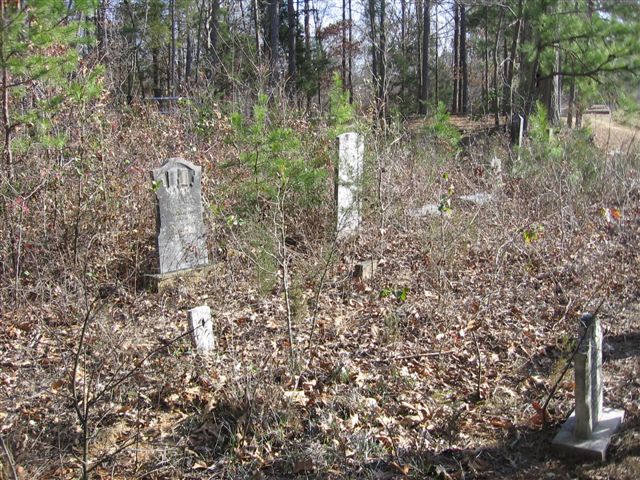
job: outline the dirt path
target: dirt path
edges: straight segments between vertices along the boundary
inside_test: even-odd
[[[640,130],[628,127],[618,124],[612,119],[611,115],[597,115],[591,114],[584,116],[584,122],[592,128],[595,138],[596,144],[608,152],[625,152],[634,147],[640,144]]]

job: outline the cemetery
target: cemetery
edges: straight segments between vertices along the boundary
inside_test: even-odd
[[[0,297],[0,480],[78,479],[640,479],[640,92],[636,2],[500,2],[150,1],[4,2],[0,6]]]

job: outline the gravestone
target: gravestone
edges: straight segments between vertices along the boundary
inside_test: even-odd
[[[624,419],[624,411],[603,407],[602,346],[602,334],[599,320],[591,314],[581,316],[579,327],[579,337],[581,343],[574,357],[575,381],[575,409],[554,439],[552,445],[558,450],[568,453],[604,461],[606,457],[606,452],[612,436],[617,430]]]
[[[203,210],[201,196],[201,168],[181,158],[173,158],[168,160],[160,167],[152,171],[153,185],[157,201],[157,236],[158,272],[162,275],[208,266],[208,255],[203,220]]]
[[[361,221],[361,200],[360,191],[362,184],[364,147],[362,137],[356,132],[347,132],[338,136],[339,146],[339,155],[337,167],[335,192],[337,209],[337,239],[346,239],[358,233]]]
[[[521,148],[524,135],[526,129],[526,125],[527,121],[525,116],[518,114],[513,114],[511,121],[511,126],[510,130],[511,144]]]
[[[493,185],[494,189],[501,189],[504,184],[503,179],[503,175],[502,160],[495,156],[490,159],[488,168],[490,176],[490,180]]]
[[[367,281],[372,279],[378,267],[378,260],[370,259],[372,260],[367,260],[356,263],[355,266],[353,276],[354,278],[359,279],[363,281]]]
[[[199,353],[206,354],[212,352],[215,348],[215,339],[213,333],[211,314],[211,309],[207,306],[199,306],[188,311],[188,322],[192,341],[196,349]]]

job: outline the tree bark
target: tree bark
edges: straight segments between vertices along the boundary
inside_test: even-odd
[[[485,18],[484,39],[484,43],[485,47],[484,52],[483,89],[482,93],[483,97],[483,105],[485,110],[485,114],[490,111],[489,98],[489,54],[488,31],[489,28],[488,23],[488,8],[485,7]]]
[[[162,97],[162,90],[160,84],[160,74],[159,55],[159,51],[158,47],[151,48],[152,60],[152,65],[153,87],[153,97]]]
[[[211,58],[212,69],[214,74],[217,70],[220,60],[218,53],[219,25],[219,20],[218,20],[220,4],[220,0],[212,0],[210,8],[208,23],[208,46]]]
[[[424,2],[422,16],[423,20],[422,45],[422,49],[423,53],[422,57],[420,90],[419,105],[419,113],[423,115],[427,114],[427,105],[429,85],[429,66],[428,68],[429,52],[430,24],[430,0],[425,0]]]
[[[379,112],[380,118],[386,118],[387,102],[386,77],[386,0],[380,0],[380,23],[379,27],[380,33],[379,64],[379,85],[378,96],[380,101]]]
[[[516,58],[522,34],[523,24],[524,0],[519,0],[518,5],[518,16],[512,40],[510,53],[507,62],[506,88],[508,89],[508,96],[504,98],[508,103],[507,107],[508,109],[509,118],[512,118],[514,110],[513,100],[514,98],[514,90],[516,90],[514,83],[515,81],[515,70]]]
[[[459,18],[459,6],[456,0],[454,3],[454,26],[453,49],[453,85],[452,114],[458,114],[460,105],[459,102],[459,35],[460,31]]]
[[[378,61],[377,46],[376,21],[376,15],[375,0],[368,0],[368,10],[370,26],[371,49],[372,63],[373,92],[375,99],[375,104],[377,109],[378,101],[377,97],[379,89]]]
[[[176,23],[175,0],[170,0],[171,31],[170,61],[169,74],[169,96],[175,96],[176,90]]]
[[[270,0],[269,9],[269,42],[270,64],[270,81],[272,86],[275,86],[278,80],[279,43],[279,27],[280,23],[279,8],[279,0]]]
[[[461,109],[463,114],[467,114],[469,109],[468,102],[468,76],[467,59],[466,36],[466,8],[464,4],[460,2],[460,61],[462,73],[461,84]]]
[[[255,37],[254,37],[257,59],[257,63],[260,64],[262,63],[262,47],[263,43],[262,34],[261,17],[260,13],[259,0],[253,0],[253,14]]]
[[[9,107],[9,83],[8,72],[6,62],[8,57],[5,46],[5,19],[6,13],[4,0],[0,0],[0,21],[3,25],[0,35],[0,58],[2,61],[2,119],[4,134],[3,156],[5,160],[7,171],[7,176],[10,181],[14,176],[14,170],[12,150],[11,146],[12,134],[12,128],[10,122]]]
[[[288,64],[288,77],[290,88],[290,93],[293,94],[295,89],[296,77],[296,24],[296,13],[294,7],[294,0],[288,0],[287,7],[288,5],[288,49],[289,53]]]
[[[435,100],[436,108],[438,108],[440,103],[439,90],[439,55],[438,51],[439,43],[439,35],[438,12],[438,4],[436,1],[435,6],[435,61],[434,63],[435,67],[434,71],[435,91]]]
[[[504,15],[504,11],[501,11],[495,38],[493,53],[493,71],[492,86],[494,94],[493,99],[494,122],[496,127],[499,127],[500,105],[500,90],[498,82],[498,73],[499,63],[498,58],[500,45],[502,26]]]
[[[192,51],[192,47],[193,49],[191,37],[190,30],[187,26],[186,41],[186,48],[185,71],[185,84],[189,85],[191,75],[193,56]]]
[[[353,25],[352,14],[352,0],[348,0],[348,13],[349,17],[348,36],[348,46],[349,44],[348,53],[348,83],[349,99],[349,103],[352,104],[353,102],[353,94],[352,71],[352,67],[353,57],[352,52],[353,48],[352,39],[352,29]]]
[[[205,0],[202,1],[200,8],[198,17],[197,40],[197,44],[195,58],[195,84],[197,84],[199,79],[199,70],[201,50],[201,38],[205,7]]]
[[[576,79],[571,79],[568,103],[567,118],[567,124],[568,128],[573,128],[573,114],[575,106],[576,86]]]
[[[342,13],[341,36],[341,73],[342,87],[343,93],[347,88],[347,83],[346,76],[347,78],[346,39],[347,34],[346,31],[346,0],[342,0]]]

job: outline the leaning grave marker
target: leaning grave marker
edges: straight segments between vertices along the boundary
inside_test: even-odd
[[[563,452],[604,461],[606,457],[606,452],[612,436],[618,429],[624,418],[624,411],[603,407],[602,345],[602,334],[599,320],[594,315],[586,314],[581,317],[579,327],[579,339],[581,343],[574,357],[575,381],[575,410],[564,424],[552,442],[553,447]]]
[[[337,239],[345,239],[357,234],[361,221],[361,200],[360,191],[362,184],[364,147],[362,136],[354,132],[347,132],[338,136],[339,157],[336,172],[336,181],[335,190],[337,213]]]
[[[152,171],[153,187],[156,196],[157,228],[156,238],[159,275],[154,276],[159,280],[168,276],[204,267],[209,263],[203,219],[203,211],[201,195],[201,168],[181,158],[170,158],[160,167]]]

